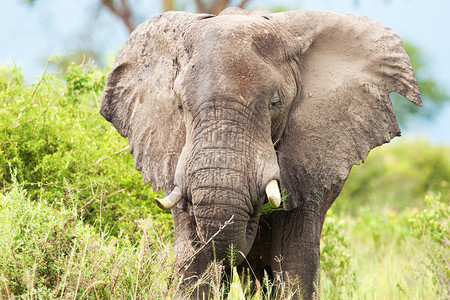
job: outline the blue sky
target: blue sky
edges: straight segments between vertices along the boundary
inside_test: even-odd
[[[91,47],[104,53],[116,52],[126,39],[128,34],[120,22],[99,8],[99,1],[91,0],[41,0],[33,7],[25,6],[21,0],[0,0],[0,62],[13,63],[13,61],[23,69],[27,79],[32,80],[42,73],[47,59],[52,54],[68,53],[82,47]],[[450,0],[289,0],[251,0],[249,7],[273,7],[282,5],[291,9],[312,9],[327,10],[364,15],[390,27],[404,39],[422,49],[431,74],[450,92],[450,40],[449,36],[450,22],[448,15],[450,8]],[[410,125],[403,135],[407,137],[421,137],[433,143],[442,143],[450,145],[450,102],[429,122],[419,121]],[[131,1],[131,3],[140,3],[139,16],[141,22],[160,12],[159,0],[145,1]]]

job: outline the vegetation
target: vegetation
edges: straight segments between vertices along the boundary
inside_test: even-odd
[[[115,129],[99,115],[99,103],[106,75],[95,67],[87,65],[70,65],[62,80],[54,75],[44,75],[41,81],[26,86],[18,69],[2,67],[0,75],[0,99],[4,99],[0,108],[0,183],[3,189],[8,189],[13,182],[9,170],[17,171],[17,178],[24,186],[31,200],[46,201],[51,204],[56,201],[74,201],[73,205],[79,210],[85,222],[116,235],[121,231],[132,237],[137,230],[133,221],[153,213],[158,215],[157,219],[165,223],[171,215],[162,211],[151,203],[157,194],[151,190],[150,185],[142,184],[142,176],[133,167],[133,158],[129,153],[127,140],[120,137]]]
[[[159,194],[142,182],[141,175],[133,167],[133,159],[129,153],[126,142],[108,122],[99,115],[98,108],[106,72],[88,64],[80,65],[71,64],[64,75],[46,74],[33,84],[25,84],[19,69],[0,65],[0,216],[0,298],[169,298],[179,292],[179,278],[174,272],[171,254],[172,226],[170,214],[157,208],[152,199]],[[348,181],[326,220],[322,238],[321,295],[326,299],[386,299],[443,299],[450,296],[450,244],[449,240],[450,152],[448,147],[431,145],[418,141],[402,141],[373,150],[363,167],[355,167]],[[203,278],[219,293],[218,299],[268,299],[271,292],[288,298],[292,290],[282,288],[288,279],[276,278],[272,283],[267,277],[263,282],[251,284],[248,276],[235,274],[227,279],[220,265],[210,267],[212,276]]]
[[[124,299],[141,298],[167,297],[172,291],[173,265],[170,253],[170,244],[160,238],[154,230],[151,218],[138,220],[136,225],[139,230],[137,242],[133,242],[124,233],[114,237],[108,232],[100,231],[85,223],[73,202],[60,199],[50,204],[44,201],[30,201],[25,190],[13,178],[13,184],[10,190],[0,197],[0,209],[2,217],[0,224],[0,299],[13,298],[13,297],[54,299],[59,297],[78,299],[93,298],[100,299],[119,298]]]
[[[390,211],[395,214],[407,207],[424,208],[423,195],[434,194],[441,194],[443,199],[450,199],[450,150],[448,146],[432,146],[423,141],[416,141],[394,140],[389,144],[372,150],[364,164],[360,166],[354,166],[341,194],[334,205],[334,209],[338,212],[355,214],[362,210],[375,207],[377,211]]]

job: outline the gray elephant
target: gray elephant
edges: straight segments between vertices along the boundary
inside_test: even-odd
[[[162,189],[168,196],[158,202],[161,207],[172,210],[174,226],[174,251],[180,272],[187,278],[199,277],[213,259],[226,261],[231,243],[238,254],[236,264],[242,263],[244,254],[254,269],[264,269],[270,272],[284,272],[299,279],[304,299],[315,298],[320,258],[320,236],[326,213],[340,192],[352,166],[364,160],[371,149],[388,142],[401,133],[388,95],[395,90],[420,107],[422,102],[413,70],[400,38],[390,29],[365,17],[318,11],[295,11],[272,13],[262,10],[242,10],[229,7],[218,16],[180,12],[163,13],[142,24],[134,31],[118,54],[107,81],[101,105],[101,114],[112,123],[121,135],[128,138],[136,169],[141,171],[145,182],[151,182],[154,189]],[[268,200],[274,208],[280,205],[280,185],[289,196],[282,204],[283,209],[260,218],[259,211]]]

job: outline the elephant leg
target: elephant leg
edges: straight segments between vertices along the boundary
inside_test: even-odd
[[[343,187],[345,180],[342,180],[329,188],[320,190],[316,195],[299,207],[288,211],[282,211],[274,213],[272,219],[272,269],[280,275],[287,275],[290,280],[298,280],[300,290],[298,296],[304,299],[319,299],[320,277],[320,238],[326,214]]]
[[[320,215],[313,211],[303,208],[299,208],[289,211],[276,213],[273,217],[272,250],[272,269],[289,285],[295,289],[295,286],[299,286],[302,299],[317,299],[319,290],[320,245],[320,237],[323,221]]]

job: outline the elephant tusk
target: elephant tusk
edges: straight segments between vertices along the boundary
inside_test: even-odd
[[[170,209],[174,207],[180,202],[182,198],[182,194],[181,191],[178,186],[175,186],[175,187],[171,193],[166,197],[162,199],[155,198],[155,201],[158,206],[162,209]]]
[[[269,202],[272,207],[273,208],[277,208],[280,206],[281,200],[281,196],[280,191],[278,187],[278,184],[276,180],[271,180],[267,185],[265,190]]]

